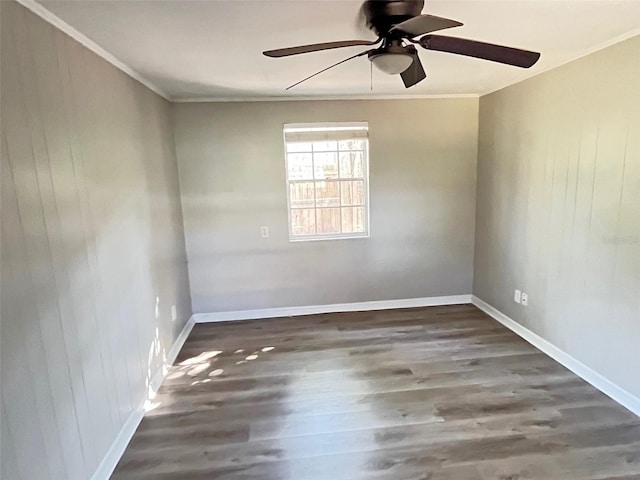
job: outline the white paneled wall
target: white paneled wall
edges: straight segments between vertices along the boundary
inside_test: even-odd
[[[150,380],[162,366],[164,357],[191,314],[174,145],[170,122],[170,104],[13,1],[1,1],[2,134],[2,244],[1,257],[2,479],[89,479],[130,415],[143,401]]]
[[[477,221],[474,294],[636,397],[640,398],[639,352],[640,336],[640,35],[481,99],[480,108]],[[514,288],[528,293],[528,307],[513,302]]]

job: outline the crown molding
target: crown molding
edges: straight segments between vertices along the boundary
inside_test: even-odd
[[[123,62],[119,60],[113,55],[86,36],[47,9],[42,5],[34,0],[15,0],[20,4],[47,22],[63,32],[73,39],[123,72],[148,88],[168,101],[172,101],[171,97],[161,89]]]
[[[269,102],[292,101],[320,101],[353,100],[395,100],[461,98],[479,98],[479,94],[390,95],[391,94],[381,95],[374,94],[314,96],[298,96],[294,97],[274,96],[258,96],[208,97],[200,98],[196,97],[174,98],[129,66],[82,33],[50,11],[46,7],[34,0],[15,0],[20,4],[91,51],[168,101],[176,103],[207,103],[230,102]]]
[[[214,103],[237,102],[270,102],[293,101],[342,101],[365,100],[405,100],[428,99],[474,98],[479,98],[480,94],[457,94],[393,95],[348,95],[310,96],[296,96],[280,97],[276,96],[268,97],[206,97],[199,98],[197,97],[175,98],[171,100],[175,103]]]
[[[35,0],[15,0],[20,4],[44,20],[60,30],[129,76],[145,86],[168,101],[176,103],[212,103],[235,102],[306,101],[367,100],[404,100],[427,99],[478,98],[491,94],[522,82],[579,59],[634,37],[640,35],[640,27],[613,38],[595,46],[588,48],[564,61],[554,63],[541,70],[531,72],[523,77],[483,93],[451,94],[395,95],[368,95],[364,94],[356,95],[302,96],[293,97],[269,96],[243,97],[239,96],[225,97],[196,97],[174,98],[136,71],[47,9]]]
[[[532,72],[522,78],[481,94],[480,97],[494,93],[509,87],[520,83],[537,76],[592,54],[634,37],[640,35],[640,28],[637,28],[599,44],[588,48],[566,60],[549,65],[543,69],[538,71]]]

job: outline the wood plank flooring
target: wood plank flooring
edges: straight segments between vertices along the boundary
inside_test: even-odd
[[[397,480],[587,480],[640,479],[640,419],[472,306],[471,305],[336,314],[215,324],[200,324],[195,327],[168,376],[115,471],[113,479],[196,480],[344,480],[348,479]]]

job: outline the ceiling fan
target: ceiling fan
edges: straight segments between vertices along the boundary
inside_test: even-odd
[[[421,13],[425,0],[367,0],[361,8],[366,20],[367,27],[379,36],[377,41],[351,40],[314,44],[264,51],[263,55],[276,58],[344,47],[380,45],[347,58],[328,67],[288,87],[287,90],[332,68],[355,58],[367,55],[370,61],[379,69],[388,74],[400,74],[406,89],[425,79],[426,75],[415,46],[419,45],[425,49],[464,55],[524,68],[528,68],[534,65],[540,57],[540,53],[461,38],[430,34],[436,31],[462,26],[460,22],[445,18]]]

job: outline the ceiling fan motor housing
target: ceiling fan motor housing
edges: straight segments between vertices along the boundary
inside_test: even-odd
[[[368,0],[363,4],[363,9],[366,19],[368,28],[372,30],[379,36],[383,37],[387,35],[392,26],[414,17],[420,15],[424,6],[424,0]]]

